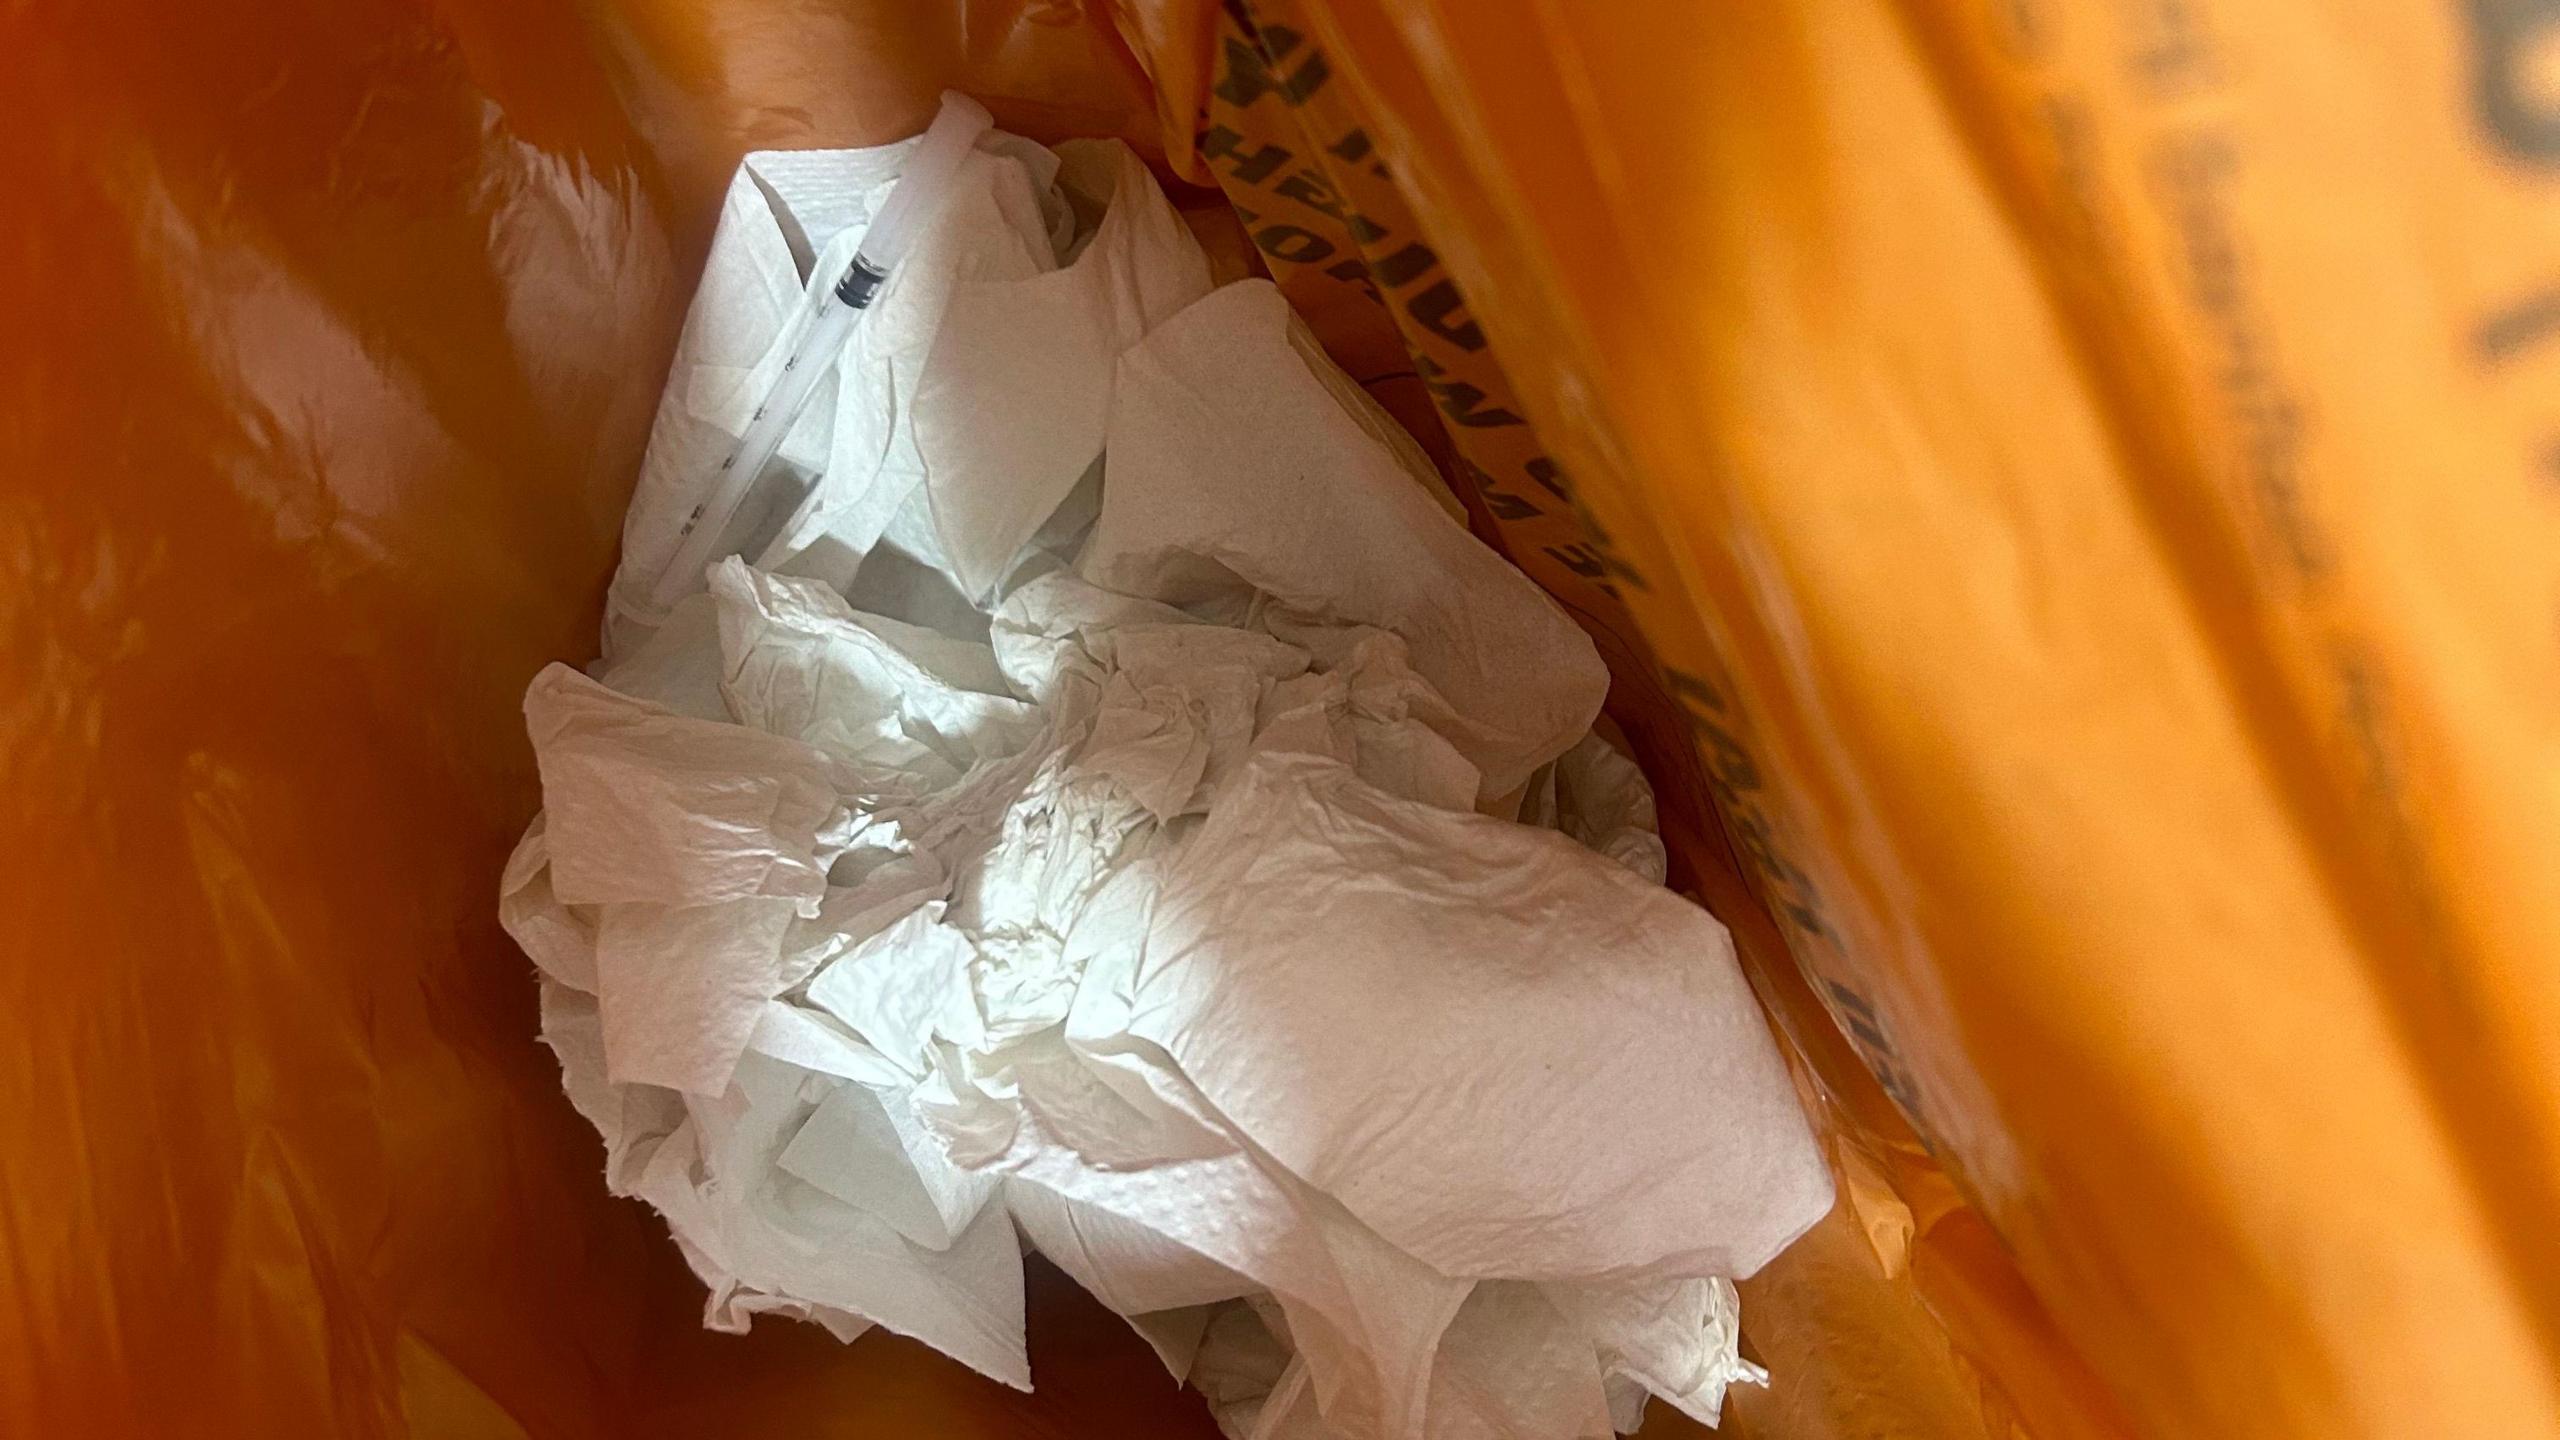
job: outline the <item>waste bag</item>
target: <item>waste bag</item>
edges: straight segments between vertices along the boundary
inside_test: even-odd
[[[783,1325],[712,1336],[661,1228],[597,1184],[598,1154],[533,1040],[533,989],[490,899],[537,789],[516,700],[543,662],[590,655],[624,502],[724,184],[740,153],[902,134],[954,85],[1035,139],[1112,134],[1142,148],[1230,273],[1266,269],[1336,358],[1429,448],[1477,530],[1584,621],[1612,667],[1611,716],[1656,781],[1675,878],[1730,926],[1829,1146],[1843,1204],[1744,1290],[1744,1344],[1774,1383],[1734,1393],[1723,1428],[1741,1436],[2524,1435],[2560,1432],[2560,1019],[2560,493],[2553,476],[2560,230],[2548,57],[2560,15],[2538,1],[2337,12],[2245,0],[2096,11],[2032,1],[1952,10],[1847,0],[1719,9],[1355,0],[291,4],[256,17],[121,0],[0,17],[12,81],[0,384],[11,969],[0,1188],[0,1420],[12,1435],[1210,1435],[1209,1420],[1126,1331],[1052,1273],[1031,1279],[1032,1396],[998,1388],[905,1341]]]

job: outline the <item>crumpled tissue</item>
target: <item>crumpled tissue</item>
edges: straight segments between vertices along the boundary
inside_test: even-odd
[[[1600,1436],[1633,1427],[1649,1394],[1712,1423],[1727,1385],[1758,1376],[1737,1354],[1734,1288],[1827,1209],[1831,1182],[1721,926],[1669,890],[1645,777],[1593,729],[1607,675],[1575,624],[1433,503],[1419,452],[1383,434],[1263,281],[1212,288],[1200,252],[1126,149],[989,138],[865,319],[756,500],[674,605],[652,606],[675,537],[815,273],[859,237],[905,150],[751,155],[731,193],[632,508],[598,664],[542,671],[525,696],[545,802],[501,880],[500,918],[541,972],[542,1024],[572,1102],[604,1137],[606,1185],[654,1205],[707,1288],[706,1324],[738,1330],[763,1313],[813,1320],[847,1340],[878,1324],[1025,1387],[1021,1250],[1040,1250],[1130,1323],[1238,1440]]]

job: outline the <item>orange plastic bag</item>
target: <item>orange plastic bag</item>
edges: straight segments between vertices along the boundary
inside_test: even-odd
[[[0,130],[9,255],[0,269],[0,419],[6,865],[8,1046],[0,1071],[0,1433],[12,1435],[442,1435],[1207,1433],[1205,1416],[1119,1324],[1066,1286],[1034,1279],[1040,1397],[1016,1396],[895,1338],[848,1347],[789,1324],[738,1341],[699,1330],[699,1290],[652,1217],[603,1196],[596,1157],[533,1034],[526,965],[491,917],[494,869],[538,797],[518,711],[523,680],[546,659],[587,656],[638,453],[728,171],[748,147],[894,137],[956,80],[1038,134],[1154,133],[1151,92],[1109,28],[1010,7],[629,5],[590,13],[476,0],[427,8],[332,0],[237,16],[178,4],[16,9],[0,20],[15,123]]]
[[[2102,15],[2039,1],[1962,10],[1831,0],[1693,14],[1669,7],[1260,0],[1242,9],[1278,102],[1314,125],[1302,158],[1337,173],[1344,114],[1417,209],[1511,385],[1503,399],[1552,446],[1554,493],[1586,512],[1594,582],[1625,607],[1690,725],[1707,788],[1787,943],[1754,952],[1845,1145],[1911,1213],[1910,1279],[2006,1412],[2040,1434],[2287,1435],[2560,1433],[2560,1251],[2544,1235],[2560,1183],[2560,761],[2560,505],[2551,486],[2556,142],[2547,63],[2560,15],[2540,3],[2318,12],[2275,4],[2157,5]],[[1879,1114],[1792,993],[1816,999],[1910,1127]],[[1525,474],[1489,468],[1488,505],[1552,511]]]
[[[534,1030],[527,968],[493,923],[494,876],[535,795],[515,702],[540,662],[587,655],[622,505],[722,183],[744,149],[885,138],[958,83],[1035,137],[1114,132],[1154,146],[1219,240],[1216,194],[1338,357],[1434,445],[1479,530],[1586,619],[1618,677],[1611,708],[1661,786],[1680,878],[1731,924],[1836,1151],[1844,1207],[1745,1290],[1746,1343],[1778,1381],[1735,1396],[1726,1429],[1741,1436],[2516,1435],[2560,1431],[2560,1248],[2544,1244],[2560,1108],[2560,689],[2549,433],[2553,126],[2532,62],[2553,26],[2537,3],[2316,16],[2258,3],[2085,15],[2035,0],[1957,15],[1850,0],[1738,9],[1294,0],[614,6],[309,4],[238,19],[137,0],[0,18],[23,121],[0,131],[13,248],[0,276],[6,716],[14,1064],[0,1068],[1,1428],[12,1434],[1211,1434],[1132,1336],[1052,1275],[1033,1283],[1034,1397],[1014,1396],[890,1336],[843,1347],[806,1326],[713,1337],[660,1226],[604,1192]]]

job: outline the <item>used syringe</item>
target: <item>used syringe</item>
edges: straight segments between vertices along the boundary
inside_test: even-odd
[[[988,112],[975,101],[956,92],[945,92],[939,109],[840,278],[813,276],[798,317],[801,332],[744,430],[718,467],[712,490],[687,518],[674,558],[659,579],[652,599],[657,608],[668,608],[700,584],[714,548],[755,481],[771,461],[810,400],[819,380],[844,350],[858,318],[936,210],[961,163],[993,122]]]

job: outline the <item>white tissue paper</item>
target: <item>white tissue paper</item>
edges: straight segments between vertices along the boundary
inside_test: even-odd
[[[973,275],[955,287],[944,310],[913,403],[913,425],[936,535],[959,589],[973,600],[989,599],[1013,561],[1103,448],[1118,356],[1211,289],[1206,258],[1134,154],[1123,145],[1079,142],[1060,147],[1060,185],[1105,206],[1097,227],[1059,267],[1024,277]]]
[[[1452,707],[1450,743],[1482,772],[1482,799],[1505,797],[1588,732],[1607,690],[1607,673],[1587,637],[1533,584],[1451,521],[1329,393],[1288,338],[1291,312],[1268,281],[1232,284],[1168,321],[1121,358],[1114,398],[1102,510],[1079,570],[1095,584],[1231,622],[1267,606],[1280,621],[1349,621],[1393,632],[1408,646],[1413,667]]]
[[[1798,1119],[1795,1093],[1718,924],[1695,906],[1558,834],[1390,796],[1328,758],[1273,754],[1247,766],[1167,875],[1152,915],[1127,1017],[1130,1031],[1160,1045],[1216,1109],[1307,1184],[1335,1197],[1387,1240],[1450,1275],[1546,1280],[1753,1273],[1828,1200],[1828,1169],[1806,1152],[1762,1146]],[[1603,1132],[1643,1137],[1644,1144],[1593,1147]]]
[[[1727,1384],[1760,1378],[1737,1354],[1733,1287],[1828,1207],[1829,1179],[1720,926],[1670,891],[1645,777],[1592,729],[1607,677],[1582,632],[1432,500],[1427,465],[1306,339],[1267,283],[1212,288],[1202,253],[1126,149],[988,137],[890,279],[704,574],[653,606],[677,536],[808,305],[806,282],[856,243],[908,150],[751,155],[731,193],[652,439],[593,677],[554,665],[526,694],[545,803],[501,880],[500,917],[541,971],[542,1025],[572,1102],[604,1137],[607,1186],[656,1206],[706,1288],[706,1324],[737,1330],[764,1313],[911,1335],[1010,1385],[1027,1386],[1020,1253],[1036,1248],[1132,1325],[1238,1440],[1546,1440],[1633,1428],[1649,1393],[1712,1424]]]

